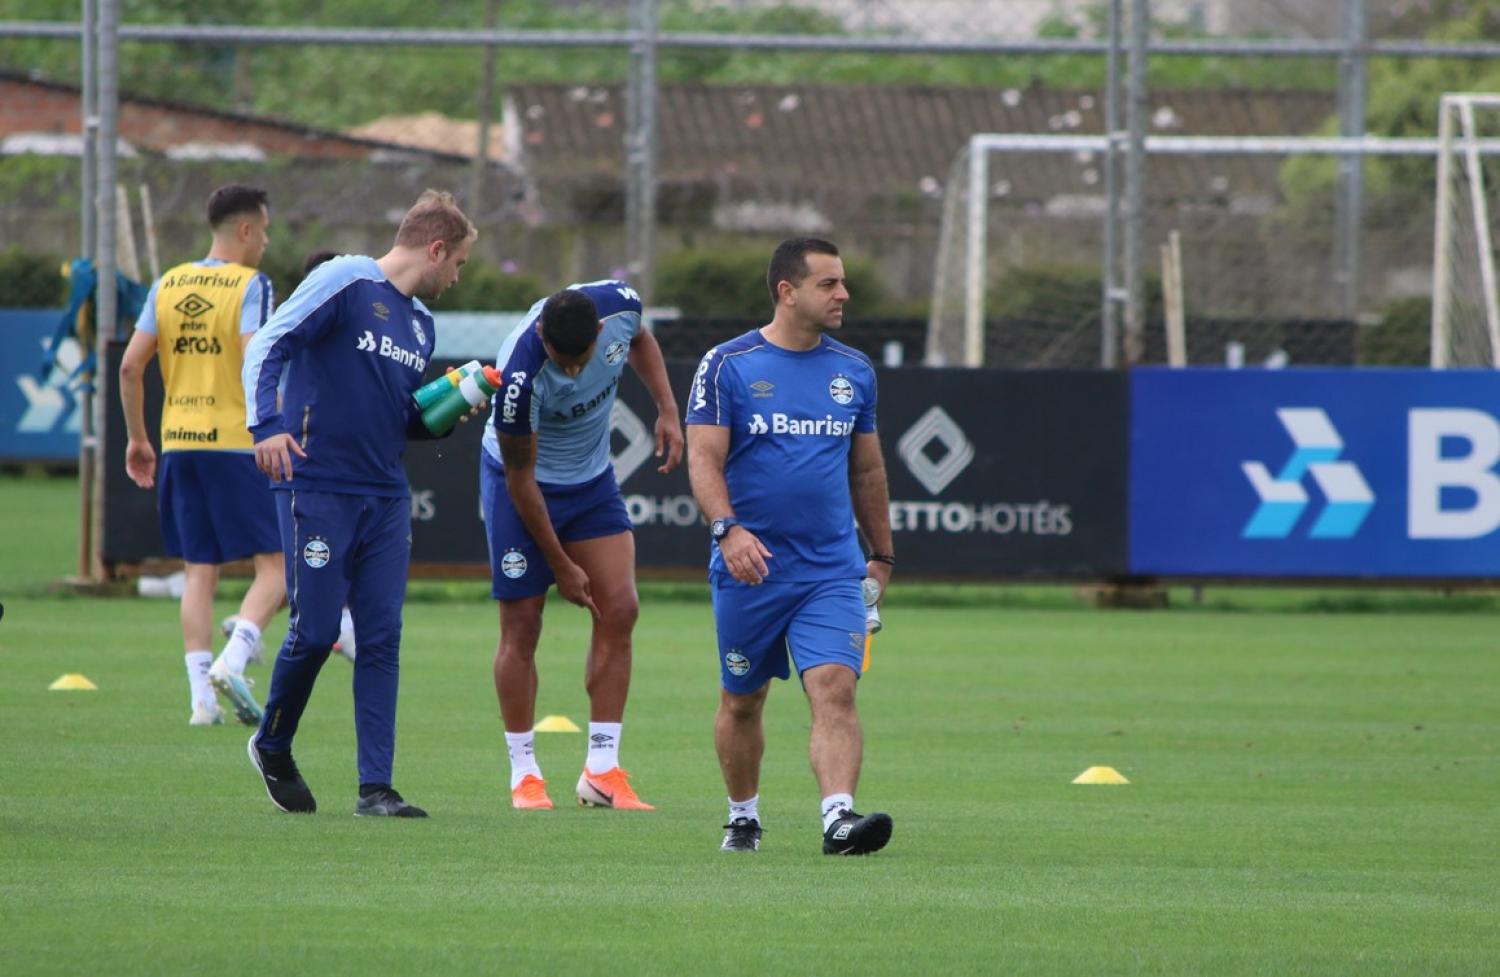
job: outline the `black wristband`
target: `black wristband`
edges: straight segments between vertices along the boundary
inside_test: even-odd
[[[871,553],[868,557],[869,561],[884,563],[893,567],[896,562],[894,556],[887,554]]]

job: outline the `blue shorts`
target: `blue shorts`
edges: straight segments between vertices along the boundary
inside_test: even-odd
[[[192,563],[221,564],[263,553],[279,553],[282,549],[274,499],[268,478],[257,469],[253,454],[223,451],[171,451],[162,453],[158,467],[158,503],[162,533],[167,553]]]
[[[492,596],[500,601],[543,595],[556,579],[509,498],[504,470],[487,452],[483,452],[480,474],[481,510],[486,529],[492,577]],[[634,530],[611,467],[604,470],[597,478],[574,486],[539,483],[554,531],[562,543],[597,538]]]
[[[858,578],[808,582],[768,580],[756,586],[740,585],[728,577],[712,575],[712,595],[723,689],[740,696],[757,691],[772,678],[789,679],[788,654],[800,675],[809,668],[826,664],[844,664],[859,675],[862,669],[865,637],[865,613]]]

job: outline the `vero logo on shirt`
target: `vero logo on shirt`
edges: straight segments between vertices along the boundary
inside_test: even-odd
[[[387,336],[382,335],[377,342],[372,331],[366,329],[357,341],[356,349],[365,352],[373,352],[380,356],[390,359],[419,373],[423,372],[427,366],[425,358],[420,353],[408,350],[396,344]]]

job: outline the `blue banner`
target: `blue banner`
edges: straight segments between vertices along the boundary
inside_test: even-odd
[[[63,310],[0,310],[0,461],[76,461],[79,450],[80,413],[77,380],[72,375],[85,355],[74,339],[65,339],[58,350],[57,362],[45,381],[40,378],[48,347],[57,329]]]
[[[1284,370],[1141,369],[1132,374],[1130,476],[1130,570],[1139,575],[1205,576],[1453,578],[1500,576],[1500,372],[1489,370]]]

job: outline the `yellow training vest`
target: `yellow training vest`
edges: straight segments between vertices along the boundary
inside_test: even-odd
[[[158,355],[165,389],[161,431],[162,451],[187,450],[253,450],[253,440],[246,427],[246,411],[241,377],[242,357],[240,330],[243,295],[255,269],[235,264],[206,266],[190,263],[170,268],[158,285],[155,304]]]

